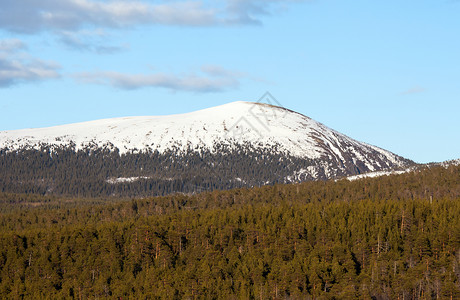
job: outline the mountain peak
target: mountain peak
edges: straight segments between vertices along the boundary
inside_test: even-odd
[[[352,172],[375,171],[405,165],[407,161],[396,155],[380,148],[359,142],[301,114],[284,108],[264,103],[239,101],[184,114],[161,116],[131,117],[108,119],[44,128],[0,132],[0,149],[7,148],[12,151],[24,148],[39,148],[44,145],[52,148],[74,146],[76,150],[89,147],[117,149],[122,153],[157,151],[161,153],[172,150],[184,154],[190,151],[204,151],[216,152],[223,145],[230,149],[237,149],[241,146],[246,146],[255,151],[259,149],[269,149],[274,153],[315,161],[316,167],[307,172],[313,174],[318,173],[320,169],[327,174],[337,173],[333,169],[356,169]]]

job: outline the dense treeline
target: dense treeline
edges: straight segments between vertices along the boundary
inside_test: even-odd
[[[165,195],[177,192],[194,193],[218,189],[227,189],[259,186],[269,184],[297,182],[315,179],[323,179],[358,174],[369,170],[364,164],[357,166],[346,162],[337,167],[325,158],[313,160],[297,158],[286,154],[277,154],[277,149],[267,148],[255,148],[248,145],[242,145],[230,148],[220,144],[212,151],[201,149],[191,149],[185,153],[173,149],[164,153],[158,151],[122,153],[109,147],[104,149],[87,147],[76,151],[74,147],[51,148],[44,146],[40,149],[23,149],[16,151],[0,150],[0,192],[68,195],[83,197],[116,196],[150,196]],[[325,174],[325,165],[330,173]]]
[[[75,202],[48,196],[2,194],[0,204],[5,207],[0,215],[0,298],[7,298],[225,298],[302,298],[459,299],[460,292],[460,167],[442,168],[438,167],[415,173],[355,181],[322,182],[209,192],[195,195],[179,194],[161,197],[104,203],[100,200],[84,200],[81,207],[75,207]],[[21,210],[14,209],[16,205],[22,205]]]
[[[78,224],[58,230],[52,227],[1,235],[1,273],[0,294],[5,298],[73,297],[77,298],[122,297],[144,298],[149,296],[185,298],[199,295],[214,298],[226,298],[233,296],[248,298],[323,296],[342,298],[364,297],[419,299],[442,297],[460,298],[459,281],[460,277],[458,250],[460,245],[459,222],[460,206],[458,202],[441,200],[432,204],[417,200],[405,202],[391,201],[290,205],[284,202],[275,206],[249,205],[231,209],[212,209],[199,212],[186,211],[160,216],[130,219],[124,222],[108,222],[90,225]]]
[[[152,210],[159,210],[168,212],[176,210],[186,209],[223,208],[231,206],[252,203],[271,203],[276,200],[288,200],[299,203],[343,201],[390,199],[400,200],[415,199],[460,199],[459,166],[452,166],[448,168],[434,166],[399,175],[387,176],[375,178],[367,178],[350,182],[346,179],[334,181],[305,182],[294,185],[283,185],[265,186],[257,188],[250,188],[235,189],[228,193],[220,191],[206,192],[198,194],[191,194],[177,193],[161,197],[146,198],[139,202],[139,207],[145,207],[143,212],[148,213]],[[7,212],[20,210],[24,211],[28,208],[34,207],[33,212],[43,210],[62,208],[61,210],[75,207],[102,204],[110,202],[121,202],[122,198],[105,197],[91,198],[76,198],[72,197],[66,198],[54,195],[0,193],[0,212]]]

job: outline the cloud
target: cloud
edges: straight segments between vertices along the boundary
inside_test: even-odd
[[[64,31],[59,33],[59,37],[58,41],[65,45],[69,49],[80,51],[91,52],[99,54],[110,54],[123,51],[130,47],[127,45],[123,45],[117,46],[107,45],[105,40],[106,34],[100,31],[86,31],[76,32],[68,31]]]
[[[403,95],[407,95],[419,93],[425,92],[427,90],[424,88],[419,86],[415,86],[415,87],[409,89],[399,94]]]
[[[263,16],[276,14],[286,6],[293,3],[310,0],[148,0],[1,0],[0,19],[0,30],[11,33],[34,34],[45,32],[52,34],[65,46],[74,50],[103,54],[118,52],[127,49],[129,45],[108,44],[103,30],[131,28],[146,25],[183,26],[230,26],[236,24],[260,24]],[[111,85],[119,88],[134,89],[145,87],[161,87],[173,90],[183,90],[201,92],[215,92],[237,87],[240,79],[246,74],[226,70],[217,66],[208,65],[202,67],[198,75],[180,75],[159,73],[149,74],[125,74],[117,72],[92,72],[82,73],[75,76],[79,81]],[[28,49],[27,45],[16,39],[0,40],[0,87],[5,87],[24,82],[36,81],[60,77],[59,65],[32,57],[25,53],[17,54]]]
[[[227,0],[227,11],[230,16],[228,23],[245,24],[261,24],[260,16],[265,16],[274,14],[274,12],[278,12],[281,10],[285,9],[288,4],[299,2],[304,2],[301,0]]]
[[[268,15],[291,3],[303,1],[301,0],[231,0],[209,1],[188,0],[176,1],[159,1],[155,4],[145,0],[110,0],[106,1],[96,0],[2,0],[2,8],[0,12],[0,28],[10,32],[33,33],[44,31],[74,31],[85,27],[110,28],[123,28],[132,26],[157,24],[166,25],[193,26],[207,26],[237,24],[260,24],[259,16]]]
[[[101,72],[91,72],[79,73],[74,75],[75,79],[83,83],[87,83],[107,85],[122,89],[137,89],[150,87],[157,88],[165,88],[174,91],[185,91],[201,93],[216,92],[221,92],[228,89],[233,89],[238,87],[240,83],[240,73],[227,71],[221,67],[219,74],[207,72],[202,72],[206,74],[196,75],[197,74],[182,75],[163,73],[141,74],[125,74],[118,72],[107,71]],[[209,66],[201,68],[207,70]]]
[[[27,47],[21,40],[17,39],[7,39],[3,40],[0,40],[0,52],[14,52],[19,50],[23,50],[27,48]]]
[[[53,62],[49,62],[34,58],[25,53],[19,51],[28,48],[22,41],[14,39],[9,40],[4,40],[0,41],[0,88],[6,88],[20,83],[29,82],[35,82],[53,78],[59,78],[60,76],[59,72],[60,66]]]
[[[164,4],[151,4],[145,1],[120,1],[70,0],[24,0],[20,1],[14,0],[3,0],[0,12],[0,28],[13,32],[32,33],[47,30],[77,30],[86,26],[117,28],[146,24],[183,25],[192,25],[197,26],[208,25],[216,23],[215,17],[216,13],[213,8],[205,8],[201,1],[168,2]]]
[[[60,76],[58,72],[59,66],[54,63],[36,59],[26,60],[12,60],[11,57],[7,57],[0,55],[0,88],[8,87],[17,84],[25,82],[31,82],[54,78],[59,78]]]

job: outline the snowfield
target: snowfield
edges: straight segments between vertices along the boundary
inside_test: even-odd
[[[314,159],[326,158],[341,163],[351,162],[364,164],[370,171],[385,169],[390,165],[394,167],[405,166],[405,160],[390,152],[374,146],[359,142],[301,114],[279,107],[266,104],[247,102],[235,102],[186,114],[163,116],[128,117],[109,119],[44,128],[7,131],[0,132],[0,148],[6,148],[10,151],[26,148],[40,148],[41,144],[53,147],[74,146],[76,150],[86,147],[107,147],[111,149],[117,148],[122,153],[142,151],[156,151],[163,152],[169,150],[181,151],[207,149],[211,151],[219,151],[219,146],[249,145],[255,148],[273,149],[273,152],[285,153],[295,157]],[[316,170],[308,170],[309,174]]]

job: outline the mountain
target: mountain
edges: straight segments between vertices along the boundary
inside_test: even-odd
[[[379,171],[369,172],[345,177],[346,180],[352,181],[361,179],[366,178],[371,178],[384,176],[397,175],[413,172],[419,172],[423,170],[438,167],[442,167],[446,169],[450,167],[460,166],[460,158],[455,160],[449,160],[441,162],[435,162],[423,164],[415,164],[408,166],[410,167]]]
[[[202,189],[227,188],[334,178],[406,167],[412,162],[383,149],[357,141],[299,113],[284,108],[262,103],[235,102],[186,114],[166,116],[115,118],[46,128],[6,131],[0,132],[0,147],[2,175],[3,190],[9,190],[5,185],[13,186],[14,191],[23,190],[22,186],[45,193],[55,191],[72,194],[73,192],[58,187],[64,174],[66,178],[79,179],[75,184],[89,184],[88,179],[92,178],[91,186],[102,185],[101,192],[118,194],[129,185],[146,185],[144,192],[158,194],[173,192],[191,192]]]

